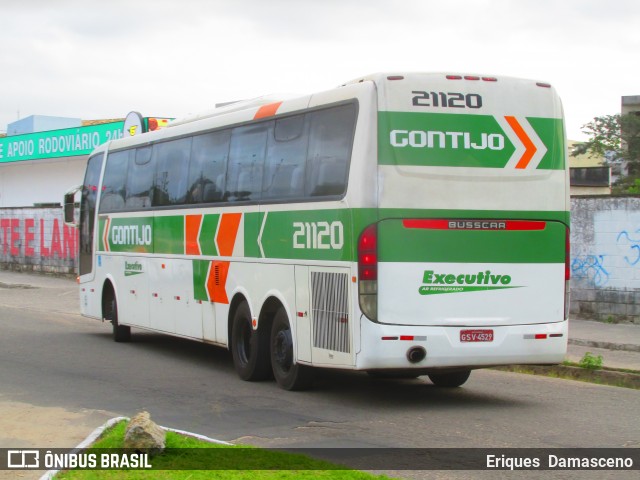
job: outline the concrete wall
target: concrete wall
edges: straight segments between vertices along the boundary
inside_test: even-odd
[[[31,271],[56,274],[75,274],[77,258],[78,234],[76,228],[68,227],[63,224],[62,208],[9,208],[0,210],[0,268],[23,271]]]
[[[62,160],[39,161],[25,161],[0,165],[0,208],[11,207],[23,207],[32,206],[36,203],[62,203],[64,194],[68,189],[83,182],[88,155],[75,157],[68,157]]]
[[[571,306],[570,313],[581,318],[589,318],[608,321],[628,321],[640,324],[640,197],[576,197],[571,199]]]

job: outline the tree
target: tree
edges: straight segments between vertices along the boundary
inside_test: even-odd
[[[589,141],[576,146],[570,155],[574,156],[585,153],[591,153],[605,157],[607,164],[618,162],[623,163],[626,167],[627,174],[617,182],[617,190],[635,194],[639,184],[636,180],[640,181],[640,112],[633,112],[623,115],[617,114],[597,117],[582,127],[582,131],[590,137]]]
[[[609,151],[620,152],[621,148],[621,143],[620,114],[596,117],[590,122],[582,126],[582,132],[590,137],[589,141],[577,145],[571,155],[576,156],[581,154],[590,153],[604,157]]]

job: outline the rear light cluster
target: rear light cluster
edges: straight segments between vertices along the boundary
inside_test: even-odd
[[[570,264],[570,230],[567,226],[566,230],[565,245],[565,299],[564,318],[567,319],[569,314],[570,300],[570,279],[571,275]]]
[[[544,333],[540,333],[536,334],[526,334],[522,336],[526,340],[544,340],[552,338],[561,338],[565,335],[561,333],[550,334]]]
[[[377,224],[372,224],[365,228],[358,241],[358,250],[359,302],[361,311],[371,320],[377,321],[377,288],[378,266],[378,251]]]

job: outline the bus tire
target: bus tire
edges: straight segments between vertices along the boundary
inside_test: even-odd
[[[458,387],[465,383],[468,379],[472,370],[464,370],[462,371],[445,373],[431,374],[427,375],[433,384],[439,387],[452,388]]]
[[[234,365],[237,372],[240,378],[246,381],[257,381],[266,379],[270,376],[269,345],[268,333],[253,329],[252,324],[252,320],[249,308],[246,302],[242,302],[235,311],[232,324],[231,347]]]
[[[118,310],[115,295],[111,295],[107,300],[106,305],[105,319],[111,321],[112,325],[112,335],[114,341],[120,343],[129,342],[131,339],[131,327],[119,325],[118,320]]]
[[[270,347],[271,363],[274,377],[279,386],[285,390],[296,391],[308,389],[311,385],[313,380],[313,373],[311,368],[307,366],[295,363],[294,358],[292,334],[288,318],[286,313],[283,308],[279,308],[274,317],[270,337]]]

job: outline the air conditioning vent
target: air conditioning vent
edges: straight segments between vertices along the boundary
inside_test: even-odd
[[[314,347],[338,352],[349,353],[350,351],[348,300],[348,274],[344,273],[316,272],[311,272],[311,283],[313,335],[313,341]]]

